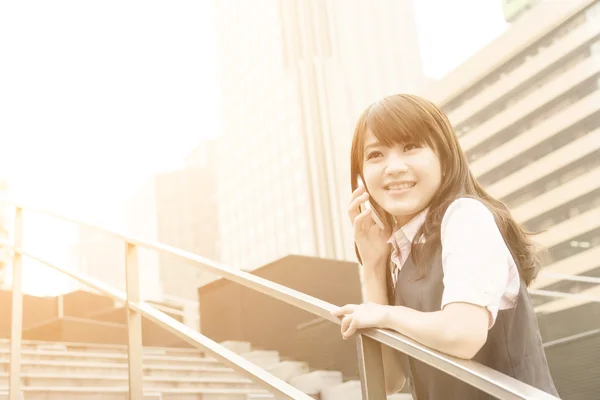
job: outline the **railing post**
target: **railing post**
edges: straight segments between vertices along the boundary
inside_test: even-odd
[[[23,308],[22,281],[22,257],[19,251],[23,246],[23,209],[17,206],[15,217],[14,246],[15,248],[13,260],[12,277],[12,300],[11,323],[10,355],[9,380],[9,400],[19,400],[21,397],[21,383],[20,379],[22,332]]]
[[[127,307],[128,323],[128,365],[129,387],[129,400],[142,400],[143,396],[143,356],[142,333],[142,319],[141,314]],[[139,279],[138,258],[138,250],[136,246],[130,243],[126,243],[126,290],[128,303],[133,302],[138,303],[140,300]]]
[[[364,335],[360,334],[357,337],[357,343],[359,370],[361,383],[362,397],[363,400],[385,400],[386,396],[385,383],[382,354],[381,349],[381,343]]]
[[[62,294],[57,296],[57,315],[59,319],[62,319],[64,316],[64,299]]]

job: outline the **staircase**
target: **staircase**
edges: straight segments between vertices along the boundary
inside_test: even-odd
[[[76,291],[57,297],[40,297],[24,295],[22,360],[21,366],[23,400],[115,400],[128,399],[127,326],[127,313],[124,307],[101,295],[84,291]],[[143,317],[142,333],[144,348],[144,400],[192,400],[267,400],[275,398],[264,389],[185,342]],[[323,400],[362,400],[359,380],[344,380],[343,372],[311,368],[308,363],[281,357],[278,351],[253,347],[246,341],[224,341],[223,345],[315,398]],[[9,345],[11,302],[11,292],[0,290],[0,400],[8,399]],[[407,395],[395,395],[392,399],[405,399]],[[181,321],[180,315],[170,314],[174,318]],[[168,307],[177,311],[173,305]]]
[[[24,341],[22,349],[22,390],[24,400],[128,400],[127,347],[117,345],[79,344],[35,341]],[[243,400],[276,399],[268,392],[214,359],[204,356],[199,350],[191,349],[156,347],[144,347],[144,400]],[[248,342],[223,342],[225,346],[317,399],[324,400],[361,400],[360,382],[356,381],[344,381],[341,371],[312,371],[307,363],[282,359],[276,351],[253,350]],[[0,400],[8,399],[9,342],[5,339],[0,339]],[[399,394],[389,397],[394,400],[411,399],[410,395]]]

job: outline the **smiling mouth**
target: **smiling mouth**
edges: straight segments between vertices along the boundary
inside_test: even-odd
[[[385,189],[390,191],[403,190],[409,189],[415,186],[416,182],[403,182],[405,183],[393,184],[385,186]]]

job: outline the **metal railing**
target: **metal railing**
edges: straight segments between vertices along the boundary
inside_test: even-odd
[[[148,319],[219,360],[280,398],[308,400],[313,398],[196,331],[140,300],[139,281],[138,249],[143,248],[178,256],[186,260],[195,262],[199,268],[296,307],[339,325],[342,321],[329,313],[338,307],[331,304],[243,271],[232,269],[197,255],[156,242],[146,241],[37,208],[9,202],[16,209],[14,243],[2,243],[13,248],[12,315],[10,349],[9,400],[19,400],[21,391],[20,378],[23,304],[22,289],[22,257],[28,257],[44,264],[114,299],[126,303],[128,312],[128,352],[129,398],[139,400],[143,397],[143,376],[142,315]],[[124,293],[96,280],[53,264],[38,257],[23,248],[23,215],[24,209],[106,233],[122,240],[126,245],[126,292]],[[386,398],[381,346],[385,345],[432,366],[500,399],[556,399],[556,397],[474,361],[455,358],[431,349],[411,339],[390,330],[380,329],[370,329],[357,332],[356,336],[362,394],[364,400],[380,400]]]

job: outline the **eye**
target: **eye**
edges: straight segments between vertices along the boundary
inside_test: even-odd
[[[420,145],[416,143],[409,143],[404,146],[404,151],[408,151],[413,150],[421,147],[420,146]]]
[[[372,151],[371,150],[368,154],[367,152],[366,159],[368,160],[372,159],[376,157],[382,156],[383,155],[380,151],[376,150]]]

